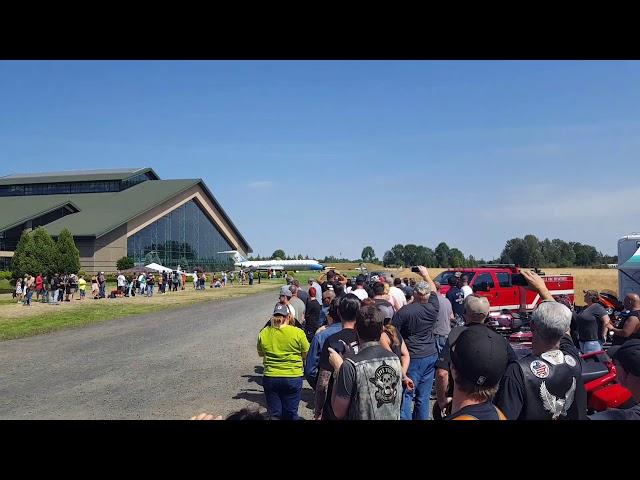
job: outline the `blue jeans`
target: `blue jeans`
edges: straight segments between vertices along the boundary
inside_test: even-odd
[[[303,382],[302,377],[291,378],[287,377],[265,377],[263,379],[263,386],[268,408],[269,414],[272,419],[293,420],[298,420],[298,410]]]
[[[423,358],[411,358],[407,376],[413,380],[414,384],[414,388],[411,392],[403,388],[403,398],[401,410],[401,420],[429,420],[429,407],[431,390],[433,385],[435,366],[438,357],[437,353]],[[415,405],[412,413],[412,404],[415,399]]]
[[[580,349],[583,354],[594,352],[597,352],[602,350],[602,346],[599,341],[595,340],[594,341],[590,341],[582,342],[584,341],[579,341]]]
[[[445,344],[448,337],[446,336],[434,335],[435,343],[438,356],[440,356]]]
[[[31,305],[31,300],[33,293],[33,289],[29,289],[27,290],[26,301],[25,305]]]

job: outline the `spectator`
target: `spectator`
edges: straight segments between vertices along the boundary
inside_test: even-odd
[[[598,302],[599,296],[598,292],[594,290],[586,290],[584,293],[584,300],[587,307],[577,314],[577,321],[580,351],[584,354],[603,350],[603,346],[610,321],[609,317],[605,308]]]
[[[101,299],[106,297],[105,288],[106,290],[106,279],[104,273],[105,272],[100,272],[98,276],[99,295]]]
[[[44,290],[43,285],[43,278],[41,273],[38,273],[38,274],[35,280],[36,301],[39,301],[40,296]]]
[[[531,318],[532,344],[532,354],[510,363],[502,379],[494,402],[510,420],[584,419],[586,414],[586,393],[582,379],[582,367],[579,353],[568,334],[571,318],[571,311],[565,306],[555,301],[545,285],[544,280],[533,272],[521,270],[531,288],[539,294],[543,301],[533,313]]]
[[[147,276],[146,281],[146,293],[147,297],[149,297],[153,296],[153,293],[155,281],[155,276],[151,273],[150,272]]]
[[[453,382],[451,382],[451,366],[450,347],[465,330],[472,327],[477,327],[481,329],[488,329],[485,323],[490,311],[490,306],[488,298],[473,294],[465,299],[463,305],[464,309],[463,313],[465,324],[451,329],[436,363],[436,396],[438,408],[442,416],[449,414],[451,405],[454,388]],[[508,354],[508,361],[516,361],[517,357],[507,340],[501,337]]]
[[[316,300],[319,304],[321,307],[323,303],[322,300],[322,290],[319,284],[312,278],[308,278],[308,283],[309,287],[312,287],[316,289]]]
[[[434,334],[436,347],[438,355],[440,355],[443,349],[452,326],[455,321],[451,303],[445,296],[440,293],[441,286],[438,282],[434,282],[436,289],[437,296],[439,304],[439,309],[437,321],[434,327]]]
[[[491,403],[508,363],[508,354],[504,338],[497,333],[488,328],[468,328],[462,332],[451,345],[451,370],[454,386],[452,402],[452,414],[446,419],[451,420],[506,420],[505,416],[500,409]]]
[[[392,352],[397,355],[401,362],[403,387],[413,391],[414,385],[414,381],[407,376],[410,362],[410,355],[406,343],[399,332],[391,323],[393,312],[390,317],[389,309],[376,305],[374,300],[368,299],[362,302],[362,307],[372,304],[382,312],[384,318],[383,325],[383,332],[380,338],[380,344],[387,350]]]
[[[184,272],[182,272],[180,276],[180,281],[181,279],[180,285],[181,290],[185,290],[186,286],[186,273]]]
[[[359,310],[356,322],[356,330],[359,341],[357,353],[344,359],[334,348],[328,347],[331,364],[338,373],[335,387],[332,393],[331,402],[333,411],[337,419],[346,418],[353,420],[395,420],[400,419],[402,395],[402,371],[399,358],[393,353],[384,349],[379,342],[383,327],[383,316],[375,306],[369,305]]]
[[[228,277],[227,278],[227,273],[228,272],[224,271],[222,277],[222,283],[223,287],[227,285],[227,281]]]
[[[617,345],[609,348],[607,353],[614,360],[617,370],[617,379],[621,385],[631,391],[633,398],[636,402],[640,402],[640,344],[640,339],[630,339],[621,345]],[[626,409],[609,409],[605,411],[596,413],[588,417],[592,420],[640,420],[640,403],[636,403],[636,405]]]
[[[329,346],[344,355],[354,354],[358,352],[358,339],[355,329],[356,318],[360,308],[360,300],[353,295],[348,294],[339,303],[338,312],[342,329],[328,336],[322,344],[318,367],[317,380],[314,385],[315,391],[314,419],[335,420],[336,418],[332,408],[331,401],[334,368],[329,361]]]
[[[296,294],[297,296],[304,304],[306,306],[308,302],[308,293],[302,289],[300,288],[300,284],[299,280],[295,279],[291,282],[296,288],[297,289]]]
[[[304,303],[298,296],[299,289],[292,283],[288,288],[291,292],[291,298],[289,298],[289,303],[294,306],[295,311],[294,315],[296,319],[300,324],[304,324],[305,320],[305,314],[306,308]]]
[[[322,306],[320,314],[320,322],[321,326],[326,325],[327,323],[327,317],[329,310],[330,305],[332,301],[335,297],[335,293],[332,289],[322,293]]]
[[[336,275],[334,270],[332,269],[327,272],[325,282],[324,280],[321,284],[321,288],[323,293],[327,291],[328,290],[334,290],[334,284]]]
[[[304,375],[311,387],[315,389],[317,379],[319,363],[321,354],[325,341],[328,337],[342,329],[342,325],[338,311],[338,307],[341,302],[341,298],[335,297],[331,302],[327,318],[327,322],[328,326],[324,329],[319,329],[316,333],[312,340],[308,357],[304,369]],[[358,300],[358,308],[359,306],[359,298]],[[353,306],[349,308],[355,308]],[[354,296],[353,298],[358,298]]]
[[[413,379],[415,386],[414,390],[404,389],[401,419],[406,420],[429,420],[429,401],[433,383],[435,363],[437,359],[437,352],[433,335],[433,328],[437,319],[439,304],[435,290],[435,286],[424,266],[419,266],[419,274],[424,280],[416,285],[414,302],[401,308],[394,316],[392,322],[405,340],[410,354],[410,363],[407,376]],[[415,399],[415,405],[412,413],[412,403]]]
[[[27,291],[26,292],[26,298],[24,304],[26,306],[31,306],[31,301],[32,297],[35,287],[35,279],[32,275],[28,274],[26,278]]]
[[[403,291],[405,295],[406,303],[409,304],[413,302],[413,298],[414,288],[409,286],[403,287]]]
[[[229,279],[232,287],[235,279],[235,275],[233,271],[231,271],[229,275]]]
[[[464,294],[458,286],[458,279],[454,275],[450,275],[447,280],[449,287],[450,287],[445,297],[450,301],[453,311],[455,318],[456,324],[460,326],[464,324],[463,309]]]
[[[351,293],[357,296],[361,301],[369,297],[369,296],[364,288],[365,280],[364,276],[362,275],[358,275],[356,279],[356,288]]]
[[[139,293],[142,297],[142,295],[146,295],[146,283],[147,281],[146,276],[144,273],[140,273],[138,277],[139,289]]]
[[[473,290],[472,289],[468,284],[469,283],[468,276],[464,274],[462,274],[460,278],[460,288],[463,293],[463,299],[472,294],[473,294]]]
[[[395,278],[393,281],[393,285],[389,289],[389,293],[395,300],[396,305],[398,307],[396,311],[400,308],[406,305],[407,303],[406,297],[404,292],[401,288],[402,284],[402,280],[399,278]]]
[[[392,304],[388,301],[388,297],[384,293],[385,287],[381,282],[377,282],[373,284],[373,299],[375,304],[377,308],[381,310],[384,319],[392,319],[395,312]]]
[[[305,312],[305,324],[304,326],[308,341],[311,342],[316,330],[321,326],[320,319],[320,312],[321,308],[316,299],[317,292],[314,287],[310,287],[308,294],[308,301]]]
[[[252,286],[254,281],[254,275],[253,271],[250,271],[249,274],[249,285]]]
[[[78,284],[80,297],[80,300],[84,300],[86,293],[86,285],[87,283],[83,276],[80,276],[78,280]]]
[[[98,282],[97,277],[96,275],[93,275],[91,279],[92,295],[94,299],[100,298],[99,297],[99,286]],[[56,275],[56,285],[59,285],[59,277],[60,276]]]
[[[165,281],[165,274],[163,271],[158,277],[158,290],[159,294],[163,294],[164,293]]]
[[[193,279],[194,290],[198,290],[200,286],[200,281],[199,283],[200,277],[201,276],[195,269],[193,272],[192,281]]]
[[[335,283],[333,286],[333,291],[335,292],[336,296],[337,297],[341,298],[345,296],[346,294],[346,292],[344,290],[344,286],[340,283]]]
[[[122,272],[119,272],[119,274],[117,278],[117,289],[120,293],[124,294],[125,289],[126,285],[126,279]]]
[[[310,346],[303,331],[290,325],[291,317],[286,307],[281,304],[276,304],[270,326],[261,330],[258,338],[257,349],[259,356],[263,357],[264,371],[263,386],[269,413],[272,419],[294,420],[298,418],[298,411],[303,381],[303,361],[306,357]]]
[[[623,317],[620,328],[617,328],[609,322],[608,329],[613,332],[613,336],[612,341],[613,345],[621,345],[631,339],[640,339],[640,296],[635,293],[631,293],[626,295],[623,302],[625,308],[629,313]]]
[[[15,291],[13,296],[14,300],[17,296],[18,302],[16,303],[20,303],[22,299],[22,279],[18,278],[16,282],[16,286]]]

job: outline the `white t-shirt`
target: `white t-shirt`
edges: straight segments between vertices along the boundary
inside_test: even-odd
[[[120,274],[117,278],[117,285],[121,287],[125,286],[126,284],[126,280],[124,275]]]
[[[357,289],[351,291],[351,293],[357,296],[361,301],[369,297],[365,289],[363,288],[355,288]]]
[[[406,305],[406,297],[403,291],[398,288],[392,285],[389,289],[389,294],[394,297],[394,298],[399,306],[401,307]]]
[[[295,319],[296,311],[295,313],[295,308],[290,304],[287,305],[289,312]]]
[[[471,287],[467,285],[461,287],[462,293],[463,291],[464,297],[462,298],[466,298],[469,295],[473,294],[473,291]]]

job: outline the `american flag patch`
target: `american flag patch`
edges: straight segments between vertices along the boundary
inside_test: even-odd
[[[540,360],[534,360],[530,365],[530,369],[535,376],[539,378],[547,378],[549,375],[549,366],[544,362]]]

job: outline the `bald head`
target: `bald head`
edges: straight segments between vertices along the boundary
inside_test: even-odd
[[[630,293],[625,296],[624,303],[625,308],[626,308],[630,310],[636,310],[640,309],[640,297],[638,294],[634,293]]]

